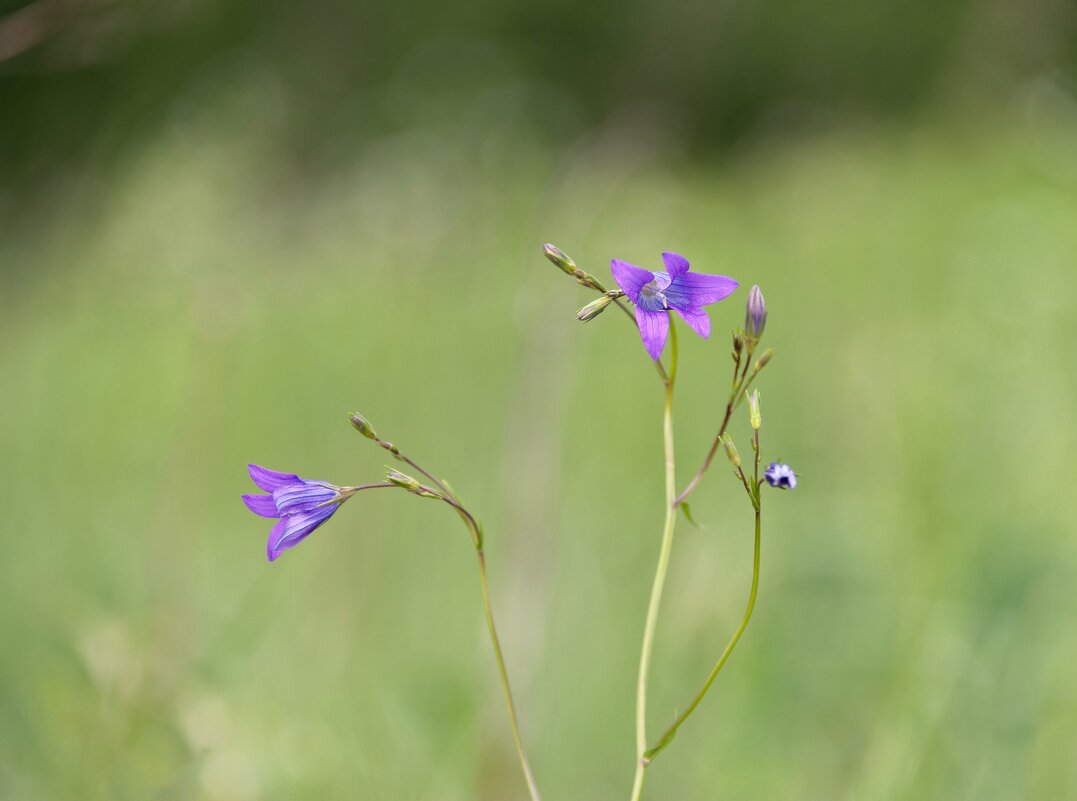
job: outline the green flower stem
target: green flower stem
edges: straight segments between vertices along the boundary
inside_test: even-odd
[[[649,601],[640,656],[636,704],[636,735],[637,759],[631,799],[637,801],[641,798],[647,763],[646,709],[649,667],[660,605],[669,564],[677,515],[672,410],[673,394],[678,362],[678,349],[675,323],[670,319],[671,365],[666,384],[663,424],[665,464],[666,513],[661,543],[660,553]]]
[[[748,371],[754,349],[754,345],[748,350],[743,359],[744,365],[744,372],[740,373],[740,356],[735,363],[733,381],[733,387],[725,408],[725,413],[716,435],[702,465],[683,491],[677,496],[674,505],[678,506],[685,502],[698,486],[711,464],[720,446],[733,412],[739,405],[743,397],[743,393],[757,376],[760,370],[755,368],[749,377]]]
[[[456,511],[467,527],[475,547],[478,560],[484,615],[489,637],[497,665],[500,681],[504,696],[515,747],[528,790],[531,801],[542,801],[524,749],[513,696],[510,685],[503,653],[491,606],[482,530],[472,514],[461,504],[455,494],[442,482],[437,482],[444,490],[444,494],[438,493],[439,497]],[[430,476],[426,471],[416,467],[425,475]]]
[[[645,753],[644,760],[648,765],[672,741],[678,730],[699,705],[728,659],[747,627],[753,612],[756,601],[760,574],[761,515],[758,503],[756,501],[755,519],[754,562],[751,589],[745,614],[742,621],[700,689],[691,702],[663,734],[654,747]]]
[[[689,483],[681,493],[677,495],[673,503],[674,507],[678,506],[686,501],[689,496],[695,491],[709,467],[722,442],[722,438],[725,433],[735,406],[738,389],[734,388],[726,407],[724,416],[714,440],[706,456],[702,465]]]
[[[392,443],[375,437],[374,441],[380,447],[388,451],[396,458],[405,463],[431,481],[438,489],[440,494],[450,496],[456,500],[458,506],[459,500],[448,486],[440,479],[435,476],[401,451]]]
[[[440,479],[401,451],[396,445],[376,437],[372,437],[377,445],[408,465],[429,480],[434,486],[420,485],[414,493],[440,500],[452,507],[466,527],[474,545],[479,564],[480,582],[485,621],[498,669],[499,678],[505,699],[511,729],[517,754],[526,783],[531,801],[541,800],[522,742],[515,706],[502,650],[491,607],[482,528],[474,516],[462,503],[447,481]],[[353,492],[362,489],[381,487],[397,487],[397,484],[389,482],[345,489]]]
[[[498,634],[493,617],[490,601],[485,556],[481,545],[477,550],[483,603],[486,623],[491,643],[497,663],[501,685],[503,690],[515,747],[531,800],[537,801],[541,800],[522,742],[513,698]]]

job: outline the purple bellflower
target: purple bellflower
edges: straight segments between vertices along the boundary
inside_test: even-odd
[[[260,489],[269,494],[247,494],[242,496],[244,502],[251,511],[263,517],[279,518],[279,522],[271,529],[267,545],[268,560],[272,562],[284,551],[295,546],[331,517],[343,502],[354,492],[354,488],[341,488],[325,482],[305,480],[294,474],[282,473],[252,464],[248,466],[251,479]]]
[[[797,482],[797,478],[796,474],[790,466],[786,464],[776,462],[770,464],[768,468],[764,473],[764,477],[770,486],[782,489],[795,489]]]
[[[738,282],[728,276],[690,273],[688,259],[678,254],[665,251],[662,255],[666,272],[652,272],[618,260],[611,260],[611,271],[619,287],[636,306],[636,319],[645,348],[652,359],[659,360],[667,339],[669,328],[668,310],[675,310],[689,326],[704,339],[710,335],[710,320],[703,307],[723,300],[739,286]]]

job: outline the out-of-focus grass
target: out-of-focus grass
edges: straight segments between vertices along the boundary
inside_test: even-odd
[[[348,428],[343,413],[360,408],[383,433],[449,478],[486,522],[494,598],[535,770],[548,798],[621,799],[631,778],[634,665],[662,515],[659,386],[634,333],[613,312],[584,327],[572,315],[590,297],[541,259],[540,244],[551,239],[599,275],[610,256],[656,265],[661,249],[681,250],[697,268],[763,284],[770,311],[766,340],[780,351],[762,381],[765,455],[788,459],[804,476],[796,494],[767,494],[762,590],[754,624],[709,699],[649,774],[650,798],[864,799],[1061,798],[1077,793],[1077,637],[1073,634],[1077,504],[1072,493],[1077,312],[1077,128],[1033,118],[989,130],[936,128],[851,133],[770,148],[709,168],[606,132],[559,156],[506,125],[402,135],[312,181],[274,174],[255,134],[225,135],[234,119],[182,119],[101,186],[32,235],[4,243],[0,362],[4,556],[0,572],[0,796],[15,799],[498,799],[523,797],[482,623],[473,559],[465,532],[446,510],[399,493],[357,497],[309,541],[270,567],[263,558],[267,525],[242,507],[248,460],[346,484],[377,478],[384,456]],[[741,615],[749,581],[750,509],[720,463],[692,504],[704,528],[680,527],[654,663],[651,717],[654,732],[688,699]],[[728,376],[726,331],[742,320],[743,290],[714,310],[714,341],[685,340],[676,422],[682,482],[705,452]]]

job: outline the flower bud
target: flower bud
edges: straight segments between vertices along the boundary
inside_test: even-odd
[[[760,371],[772,358],[775,352],[773,348],[767,348],[757,361],[755,367],[756,372]]]
[[[723,434],[723,442],[728,458],[735,468],[741,468],[741,459],[737,450],[729,434]]]
[[[367,419],[358,413],[350,413],[349,420],[352,426],[361,434],[368,439],[377,440],[377,434]]]
[[[748,398],[749,408],[750,424],[753,429],[757,431],[761,428],[761,418],[758,388],[749,395],[746,394]]]
[[[577,318],[583,322],[587,322],[595,318],[606,309],[613,300],[609,295],[605,294],[598,297],[597,299],[586,305],[577,312]]]
[[[422,485],[418,480],[408,475],[394,469],[387,468],[386,479],[391,483],[413,492],[421,489]]]
[[[748,337],[753,339],[758,340],[764,331],[767,314],[765,301],[758,285],[754,285],[751,289],[748,297],[745,324],[745,330]]]
[[[577,271],[577,267],[570,257],[554,245],[547,243],[544,247],[544,254],[552,263],[564,272],[570,275],[574,275]]]

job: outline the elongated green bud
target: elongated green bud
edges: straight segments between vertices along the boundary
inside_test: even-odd
[[[546,244],[544,247],[544,254],[553,264],[567,274],[574,276],[578,268],[571,258],[561,250],[552,244]]]
[[[593,319],[603,312],[610,304],[614,299],[605,293],[586,305],[577,312],[577,318],[583,322],[587,322]]]
[[[554,265],[573,278],[584,287],[604,292],[605,288],[593,275],[579,268],[571,258],[561,250],[552,244],[545,244],[544,249],[544,254]]]
[[[763,368],[772,358],[775,352],[773,348],[767,348],[756,362],[755,369],[757,372]]]
[[[728,433],[723,435],[723,442],[728,458],[735,468],[741,468],[741,459],[737,450],[729,434]]]
[[[352,426],[361,434],[368,439],[377,440],[377,435],[374,429],[367,419],[358,413],[350,413],[349,420]]]
[[[750,422],[752,429],[758,431],[761,426],[761,417],[758,388],[750,394],[746,394],[748,398]]]
[[[420,482],[414,478],[402,472],[387,467],[386,478],[389,482],[413,492],[419,490],[423,487]]]

